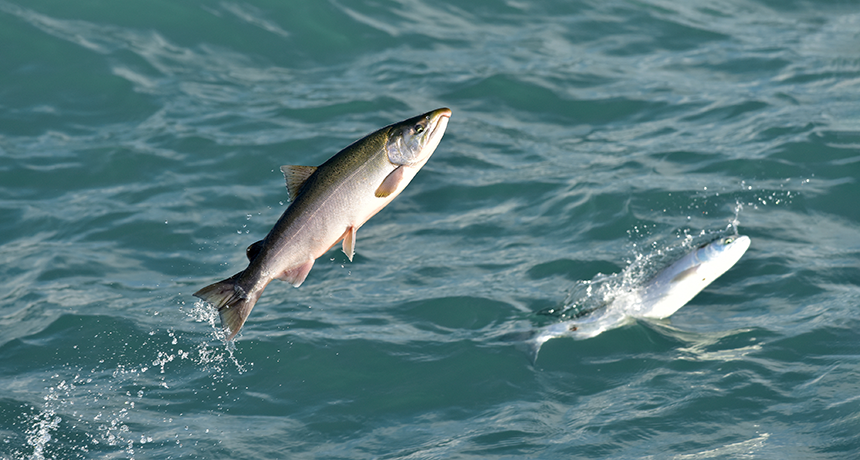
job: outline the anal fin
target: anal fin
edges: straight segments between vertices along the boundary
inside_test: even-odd
[[[295,287],[299,287],[303,283],[314,264],[314,260],[311,260],[303,264],[284,271],[278,278],[291,284]]]

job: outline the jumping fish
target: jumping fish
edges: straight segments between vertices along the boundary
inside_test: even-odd
[[[317,258],[341,241],[343,250],[351,262],[355,251],[356,231],[369,219],[389,203],[405,188],[434,152],[443,136],[452,112],[447,108],[442,108],[381,128],[348,146],[318,167],[302,166],[281,166],[291,203],[265,238],[250,245],[245,251],[250,263],[246,269],[227,279],[200,289],[194,295],[214,305],[218,310],[227,340],[231,340],[240,330],[258,299],[271,280],[278,278],[298,287],[303,283]]]
[[[709,243],[703,244],[659,272],[647,281],[631,291],[622,293],[610,302],[595,309],[583,312],[572,319],[543,327],[526,342],[534,360],[543,343],[553,338],[568,336],[583,338],[592,337],[606,330],[621,325],[629,318],[641,318],[660,319],[669,317],[693,298],[701,291],[738,262],[751,243],[750,237],[740,235],[719,238]]]
[[[749,237],[742,235],[719,238],[711,243],[703,244],[663,270],[643,286],[639,303],[630,315],[636,317],[659,319],[667,318],[691,300],[701,291],[737,263],[749,247],[751,241]]]

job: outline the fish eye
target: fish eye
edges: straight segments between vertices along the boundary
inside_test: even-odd
[[[414,132],[415,134],[419,134],[423,132],[425,128],[422,124],[421,124],[414,126]]]
[[[723,241],[725,245],[727,245],[731,244],[734,240],[734,238],[730,237],[726,238]]]

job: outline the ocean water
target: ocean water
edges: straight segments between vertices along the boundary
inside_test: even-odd
[[[0,0],[0,280],[0,459],[260,459],[677,458],[839,459],[860,457],[860,7],[854,1],[689,0],[503,2],[403,1],[83,2]],[[439,107],[451,107],[454,116],[436,153],[400,197],[360,229],[353,263],[337,249],[320,258],[300,289],[273,281],[233,345],[220,341],[215,314],[190,294],[245,267],[244,247],[264,236],[288,204],[280,164],[316,165],[374,129]],[[733,223],[753,244],[734,267],[666,321],[633,321],[586,340],[557,339],[546,342],[535,362],[508,336],[559,321],[539,312],[564,306],[582,281],[619,272],[637,260]]]

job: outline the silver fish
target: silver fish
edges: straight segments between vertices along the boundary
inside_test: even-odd
[[[316,260],[341,240],[343,250],[351,261],[355,251],[356,232],[365,222],[392,201],[409,183],[434,152],[444,134],[452,112],[447,108],[441,108],[380,129],[353,143],[318,167],[300,166],[282,166],[291,203],[265,238],[249,246],[246,251],[250,263],[246,269],[227,279],[200,289],[194,295],[212,304],[218,309],[227,340],[231,340],[239,331],[268,283],[276,278],[286,281],[297,287],[302,284]]]
[[[751,241],[748,236],[739,236],[724,237],[698,247],[670,265],[636,288],[629,291],[620,293],[609,303],[589,312],[585,316],[549,325],[542,328],[526,342],[530,352],[535,360],[543,343],[553,338],[568,336],[579,338],[587,338],[595,336],[606,330],[620,326],[632,318],[643,318],[660,319],[669,317],[730,268],[735,265],[747,250]]]

